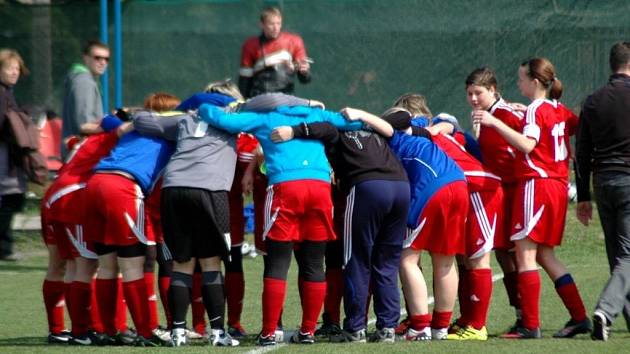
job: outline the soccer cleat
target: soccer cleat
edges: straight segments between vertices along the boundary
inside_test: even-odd
[[[332,323],[323,323],[315,332],[316,337],[317,336],[328,336],[341,333],[341,329],[339,325]]]
[[[428,341],[432,339],[430,327],[426,327],[421,330],[414,330],[413,328],[409,327],[403,336],[404,340],[409,341]]]
[[[522,327],[522,320],[517,318],[517,319],[514,324],[510,327],[506,333],[507,334],[514,334],[516,333],[518,328],[521,327]]]
[[[138,335],[135,340],[133,344],[134,346],[139,347],[156,347],[160,346],[161,342],[159,338],[152,336],[148,339],[143,337],[143,336]]]
[[[185,331],[186,335],[189,340],[195,340],[204,339],[205,335],[206,334],[199,333],[194,330],[185,329]]]
[[[83,334],[78,336],[74,336],[69,340],[69,344],[73,345],[82,346],[99,345],[101,341],[100,340],[97,333],[91,330],[89,330],[89,331]]]
[[[273,346],[277,344],[276,341],[275,335],[271,335],[265,336],[261,333],[257,336],[256,340],[256,344],[259,346]]]
[[[397,335],[398,335],[402,336],[406,334],[408,328],[410,328],[410,320],[407,316],[407,318],[400,322],[400,323],[397,328],[396,326],[395,333]]]
[[[168,343],[171,339],[171,333],[170,331],[166,329],[161,327],[158,327],[153,330],[152,331],[153,336],[157,337],[158,338],[164,343]]]
[[[447,340],[476,340],[485,341],[488,339],[488,335],[487,330],[485,326],[478,330],[471,326],[466,326],[464,327],[460,327],[458,331],[454,333],[449,333],[447,336]]]
[[[290,340],[291,343],[302,344],[312,344],[315,342],[315,338],[313,334],[308,332],[306,333],[302,333],[298,328],[291,337]]]
[[[240,323],[235,323],[237,324],[228,327],[228,334],[229,334],[234,338],[242,338],[248,335]]]
[[[501,338],[508,339],[539,339],[543,337],[541,333],[540,328],[530,329],[523,327],[517,327],[515,333],[507,333],[501,336]]]
[[[366,329],[362,329],[354,332],[349,332],[343,329],[340,333],[329,336],[329,341],[335,343],[342,343],[346,342],[351,343],[366,343]]]
[[[126,329],[125,331],[117,333],[114,337],[117,346],[118,345],[133,345],[137,337],[137,335],[134,331],[130,329]]]
[[[381,329],[377,329],[370,337],[370,342],[383,343],[394,343],[395,341],[395,329],[393,328],[383,328]]]
[[[448,331],[448,334],[452,334],[456,333],[462,329],[462,325],[461,327],[458,322],[459,319],[455,321],[448,327],[447,333]]]
[[[580,321],[576,321],[572,319],[567,322],[564,327],[552,335],[555,338],[571,338],[578,334],[588,333],[592,331],[592,326],[591,321],[587,318],[583,319],[585,320]]]
[[[222,329],[211,329],[209,333],[209,337],[208,339],[209,343],[213,346],[239,346],[240,342],[238,340],[234,339],[226,332]]]
[[[431,328],[432,341],[433,340],[443,340],[447,339],[448,333],[448,328],[441,328],[437,329]]]
[[[591,338],[594,340],[607,341],[609,337],[610,331],[610,323],[605,315],[599,311],[595,311],[593,318],[593,330],[592,328]]]
[[[72,337],[69,331],[62,331],[58,333],[49,333],[49,334],[47,338],[47,342],[50,344],[65,344],[69,343],[69,342]]]
[[[186,345],[188,337],[187,337],[185,328],[174,328],[171,332],[170,339],[166,344],[166,346],[171,347],[178,347]]]

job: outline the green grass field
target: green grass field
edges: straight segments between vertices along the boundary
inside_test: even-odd
[[[37,233],[17,232],[17,249],[25,255],[24,261],[16,263],[0,263],[0,353],[59,352],[85,352],[98,353],[132,351],[176,351],[180,352],[223,351],[244,353],[253,351],[262,352],[254,344],[254,336],[260,328],[261,315],[260,300],[262,288],[262,258],[245,258],[244,265],[246,276],[246,294],[243,324],[250,334],[240,348],[213,348],[197,342],[188,347],[174,349],[168,348],[149,349],[122,347],[94,347],[84,348],[46,345],[45,338],[47,334],[46,317],[41,294],[41,284],[46,271],[46,251]],[[611,353],[630,352],[630,336],[622,318],[616,321],[611,338],[607,343],[594,342],[586,335],[567,340],[552,339],[551,335],[565,323],[569,317],[546,274],[541,271],[542,280],[541,315],[544,340],[512,341],[494,338],[505,330],[514,322],[513,311],[508,305],[501,280],[496,281],[488,322],[488,329],[492,337],[486,342],[446,342],[379,344],[330,344],[322,341],[310,346],[286,345],[270,348],[273,353],[303,352],[314,353],[356,353],[385,350],[389,353],[441,352],[456,353],[501,353],[512,352],[535,353],[599,353],[607,351]],[[574,216],[574,205],[569,210],[563,246],[557,249],[558,257],[568,266],[579,287],[589,312],[591,312],[608,275],[608,271],[603,242],[603,236],[597,218],[589,228],[581,227]],[[285,329],[296,328],[300,321],[300,311],[295,278],[297,265],[293,262],[290,275],[290,282],[284,314]],[[430,274],[428,255],[423,260],[423,268]]]

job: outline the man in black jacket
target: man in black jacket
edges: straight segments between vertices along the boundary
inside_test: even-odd
[[[610,53],[610,65],[613,73],[610,77],[609,82],[586,99],[581,114],[577,137],[577,163],[576,170],[578,198],[576,213],[581,223],[587,226],[592,215],[592,207],[589,186],[591,171],[593,175],[593,185],[600,218],[605,237],[606,249],[610,268],[611,276],[601,294],[594,313],[594,327],[592,335],[593,340],[607,340],[611,323],[618,314],[623,313],[630,331],[630,305],[628,298],[630,291],[630,42],[619,42],[612,47]]]

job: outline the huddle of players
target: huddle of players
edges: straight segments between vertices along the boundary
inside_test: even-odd
[[[562,239],[567,203],[569,140],[577,125],[577,117],[557,101],[563,91],[552,64],[545,58],[534,58],[519,66],[519,89],[532,101],[528,106],[507,104],[498,94],[495,74],[488,68],[475,69],[466,80],[466,91],[478,140],[462,132],[452,116],[439,115],[433,119],[422,95],[405,94],[381,117],[349,107],[338,113],[311,106],[314,102],[280,94],[260,95],[236,107],[233,102],[242,98],[232,83],[221,82],[181,103],[166,93],[148,96],[144,111],[134,113],[133,125],[108,115],[92,131],[97,133],[80,142],[42,201],[43,234],[54,261],[66,260],[66,282],[45,280],[44,291],[51,341],[71,341],[77,344],[114,343],[127,328],[120,287],[137,331],[135,345],[154,345],[160,341],[175,346],[186,344],[186,313],[190,303],[196,259],[201,267],[201,298],[210,319],[209,343],[221,346],[239,345],[235,337],[246,334],[239,323],[244,291],[240,245],[242,241],[242,192],[253,190],[257,212],[256,245],[265,254],[262,300],[262,329],[256,340],[259,345],[273,345],[282,340],[281,318],[291,253],[295,253],[299,269],[299,285],[303,316],[300,328],[291,338],[292,343],[314,343],[316,334],[328,334],[334,342],[366,342],[366,309],[369,296],[373,294],[377,330],[369,339],[380,342],[393,342],[397,334],[408,340],[449,339],[487,340],[486,320],[492,289],[490,251],[494,248],[504,273],[504,283],[518,320],[505,338],[540,338],[539,304],[540,284],[537,262],[548,273],[572,318],[554,337],[571,337],[592,328],[577,288],[566,268],[555,258],[553,250]],[[419,265],[422,250],[432,255],[435,305],[430,315],[426,283]],[[170,334],[158,327],[153,267],[156,256],[160,265],[160,295],[166,311]],[[63,333],[63,298],[72,319],[72,335]],[[400,323],[399,274],[406,302],[407,319]],[[462,314],[451,324],[452,310],[458,296]],[[343,294],[345,319],[341,329],[339,308]],[[229,331],[224,331],[224,312],[227,297]],[[324,324],[316,331],[316,323],[324,305]],[[331,189],[330,164],[335,172],[335,186]],[[335,222],[331,195],[343,196],[335,199]],[[98,271],[93,292],[92,279],[98,263]],[[221,260],[225,261],[225,281],[221,269]],[[232,212],[231,228],[226,211]]]

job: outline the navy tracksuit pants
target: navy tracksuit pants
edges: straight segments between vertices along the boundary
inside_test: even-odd
[[[344,226],[344,280],[345,284],[344,301],[345,318],[344,329],[353,332],[367,327],[366,318],[366,307],[371,285],[374,298],[374,310],[377,318],[376,325],[377,329],[397,327],[400,315],[400,294],[398,284],[399,267],[403,241],[406,229],[406,222],[410,199],[409,183],[405,181],[370,180],[359,183],[353,187],[348,195]]]

